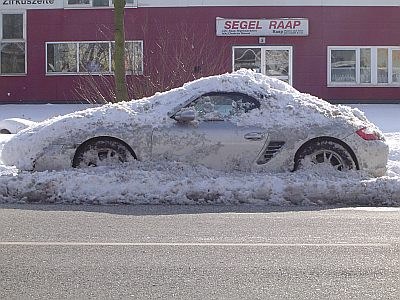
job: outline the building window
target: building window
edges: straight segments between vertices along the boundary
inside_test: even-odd
[[[396,47],[369,47],[365,46],[359,47],[342,47],[328,47],[328,86],[336,87],[339,86],[371,86],[400,85],[400,48]]]
[[[388,62],[389,57],[388,56],[388,49],[384,49],[380,48],[377,51],[377,72],[378,70],[377,77],[377,82],[380,83],[388,83],[388,73],[389,69]]]
[[[65,5],[63,5],[67,8],[88,8],[97,7],[95,8],[104,7],[113,7],[114,5],[114,0],[65,0]],[[137,6],[137,0],[126,0],[126,4],[125,7],[128,8],[136,8]]]
[[[68,0],[67,3],[69,5],[88,5],[90,4],[90,0]]]
[[[400,49],[396,50],[394,50],[396,49],[392,50],[392,82],[398,84],[400,84]]]
[[[91,43],[79,43],[79,72],[86,73],[105,73],[110,72],[110,43],[102,42]]]
[[[46,43],[46,55],[47,59],[46,66],[46,74],[74,74],[91,74],[95,75],[104,74],[112,74],[114,70],[114,43],[109,41],[105,42],[89,42],[52,42]],[[125,41],[126,72],[130,75],[143,75],[143,41]]]
[[[356,50],[331,50],[331,78],[332,82],[347,82],[356,83]]]
[[[258,47],[236,46],[233,49],[233,70],[237,70],[241,68],[251,69],[257,72],[279,79],[292,85],[292,46],[262,46]]]
[[[61,72],[70,73],[77,73],[77,43],[47,43],[47,73],[57,73]]]
[[[141,42],[127,41],[129,42],[125,42],[125,66],[127,74],[132,75],[143,75],[143,43]],[[114,63],[114,58],[112,55],[112,71],[114,71],[115,64]],[[111,45],[112,53],[116,52],[114,50],[115,45],[113,41]]]
[[[25,26],[26,22],[24,13],[4,13],[0,15],[0,33],[1,31],[0,40],[0,75],[13,75],[26,74],[26,55]]]
[[[371,64],[371,49],[367,48],[361,48],[360,51],[360,82],[363,83],[371,83],[371,71],[372,73]]]

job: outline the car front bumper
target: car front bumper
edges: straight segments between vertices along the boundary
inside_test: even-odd
[[[35,159],[33,167],[34,171],[56,170],[60,170],[67,169],[72,167],[72,160],[75,152],[75,148],[70,145],[52,145],[45,148],[43,152]]]

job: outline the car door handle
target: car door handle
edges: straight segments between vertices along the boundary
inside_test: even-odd
[[[260,140],[264,139],[264,134],[259,132],[251,132],[244,135],[245,140],[246,139],[249,140]]]

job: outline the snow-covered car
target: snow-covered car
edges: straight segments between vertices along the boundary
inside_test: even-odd
[[[215,169],[276,172],[296,170],[318,164],[324,164],[339,170],[364,170],[374,176],[385,175],[388,156],[388,147],[380,130],[373,124],[369,122],[361,111],[345,106],[337,106],[313,96],[299,92],[284,82],[247,70],[240,71],[198,79],[181,87],[143,99],[93,108],[53,118],[32,126],[18,133],[5,144],[2,154],[3,162],[23,170],[43,170],[106,165],[134,160],[145,161],[177,161],[192,164],[201,164]]]
[[[14,134],[20,131],[21,130],[26,128],[35,124],[35,123],[36,122],[25,119],[19,118],[10,118],[6,119],[0,120],[0,134]]]

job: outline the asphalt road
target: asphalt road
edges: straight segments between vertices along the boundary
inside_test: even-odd
[[[400,299],[400,209],[273,208],[242,206],[119,206],[4,205],[0,206],[0,299],[261,299]]]

